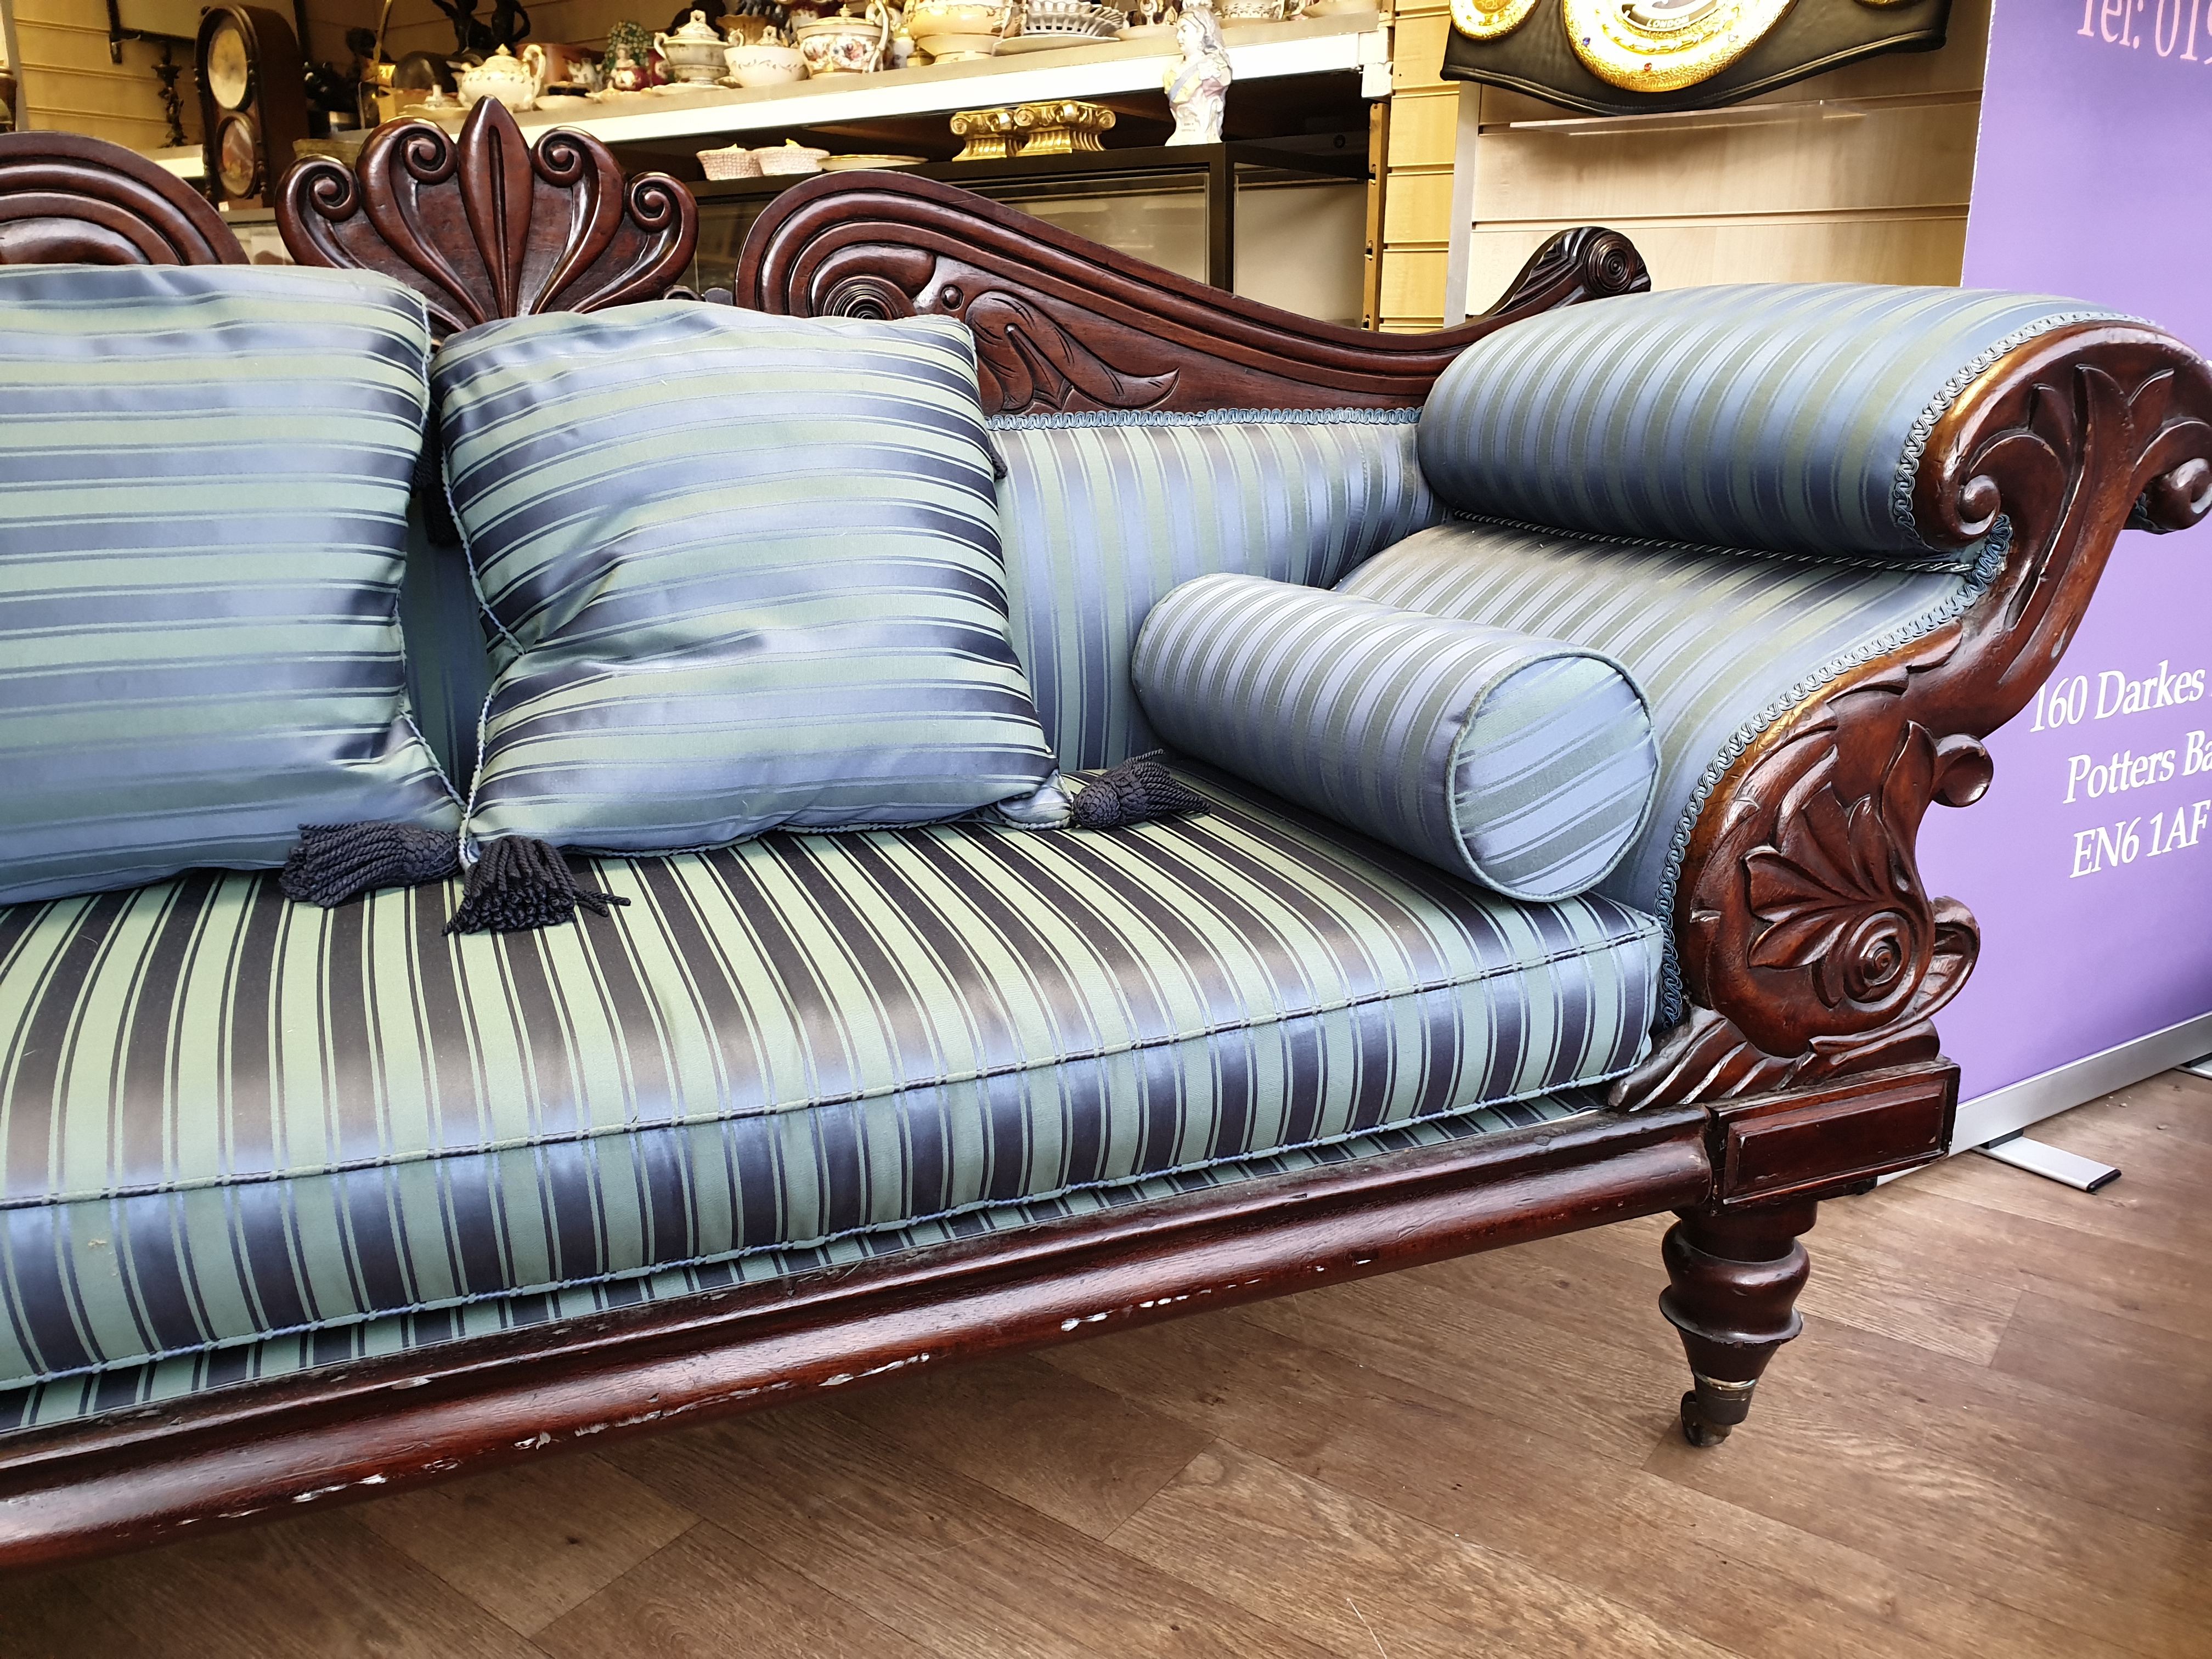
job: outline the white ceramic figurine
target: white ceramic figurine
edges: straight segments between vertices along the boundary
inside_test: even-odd
[[[1166,143],[1170,145],[1212,144],[1221,140],[1227,87],[1234,78],[1221,27],[1210,0],[1186,0],[1175,28],[1181,56],[1164,79],[1176,126]]]

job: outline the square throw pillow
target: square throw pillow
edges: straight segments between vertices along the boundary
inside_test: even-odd
[[[1010,640],[990,447],[977,399],[972,339],[962,325],[938,319],[791,319],[709,305],[663,302],[492,323],[451,339],[434,367],[450,496],[493,630],[498,669],[485,708],[467,834],[620,853],[721,846],[774,829],[829,830],[927,823],[1034,793],[1054,768]]]
[[[279,866],[304,823],[377,818],[453,833],[460,810],[409,715],[398,609],[410,479],[424,435],[429,336],[420,296],[382,277],[286,267],[0,267],[0,902],[137,885],[193,866]]]

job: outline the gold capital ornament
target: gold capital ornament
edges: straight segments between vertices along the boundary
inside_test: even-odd
[[[1561,15],[1574,52],[1588,69],[1612,85],[1634,92],[1664,93],[1694,86],[1724,70],[1763,39],[1791,8],[1795,0],[1561,0]]]

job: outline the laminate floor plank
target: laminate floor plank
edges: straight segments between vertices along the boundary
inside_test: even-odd
[[[1815,1285],[1843,1276],[1828,1267],[1834,1240],[1850,1238],[1855,1261],[1865,1264],[1869,1294],[1904,1274],[1969,1273],[2018,1292],[2031,1292],[2185,1334],[2212,1329],[2212,1262],[2197,1261],[2140,1238],[2092,1237],[2057,1222],[1955,1200],[1944,1188],[1940,1168],[1859,1199],[1824,1206],[1820,1224],[1808,1243],[1816,1254]],[[2013,1170],[2021,1181],[2040,1179]]]
[[[2122,1168],[2123,1178],[2090,1195],[1973,1153],[1965,1154],[1898,1185],[1927,1182],[1947,1196],[2008,1213],[2039,1219],[2093,1237],[2158,1249],[2194,1265],[2212,1260],[2212,1208],[2200,1200],[2212,1187],[2212,1146],[2171,1127],[2183,1110],[2162,1096],[2142,1100],[2111,1097],[2080,1109],[2094,1115],[2087,1124],[2070,1124],[2057,1119],[2036,1127],[2035,1138]]]
[[[920,1456],[841,1412],[811,1404],[620,1448],[620,1464],[649,1486],[877,1620],[950,1659],[1024,1655],[1218,1656],[1223,1659],[1310,1659],[1328,1650]]]
[[[711,1523],[702,1522],[538,1632],[536,1641],[551,1659],[933,1659],[931,1650],[854,1608],[832,1592],[787,1569]]]
[[[1050,1362],[1150,1403],[1328,1487],[1368,1498],[1461,1538],[1515,1556],[1715,1645],[1751,1656],[1807,1654],[1971,1655],[2002,1659],[2080,1659],[2122,1652],[1928,1577],[1617,1462],[1606,1456],[1521,1427],[1389,1374],[1231,1318],[1190,1321],[1052,1352]],[[1657,1402],[1654,1428],[1670,1413]]]
[[[878,1392],[851,1413],[874,1431],[1096,1539],[1107,1536],[1205,1448],[1211,1437],[1139,1403],[1048,1365],[1035,1356],[1022,1356],[919,1376],[904,1387]]]
[[[70,1569],[60,1577],[105,1614],[106,1626],[59,1632],[44,1650],[0,1645],[9,1659],[447,1659],[460,1653],[490,1659],[542,1659],[541,1650],[340,1510],[198,1539]]]
[[[2113,1102],[2124,1109],[2148,1109],[2153,1121],[2161,1131],[2183,1136],[2212,1148],[2212,1080],[2178,1068],[2159,1073],[2093,1103],[2100,1113],[2109,1111]],[[2076,1114],[2064,1114],[2045,1121],[2029,1133],[2057,1145],[2070,1135],[2096,1132],[2100,1120],[2094,1115],[2084,1118]]]
[[[1630,1322],[1616,1317],[1584,1321],[1582,1332],[1567,1331],[1497,1304],[1478,1301],[1450,1283],[1425,1276],[1425,1269],[1255,1304],[1242,1316],[1254,1324],[1413,1382],[1443,1396],[1478,1406],[1492,1416],[1635,1466],[1642,1464],[1656,1437],[1669,1431],[1682,1368],[1678,1346],[1657,1315],[1656,1285]]]
[[[1882,1431],[1907,1444],[1971,1464],[1993,1478],[2027,1482],[2200,1536],[2212,1536],[2212,1425],[2172,1411],[2154,1415],[2133,1408],[2123,1389],[2107,1389],[2102,1400],[2084,1398],[2103,1362],[2148,1366],[2152,1352],[2172,1349],[2169,1385],[2152,1377],[2142,1386],[2152,1397],[2171,1401],[2188,1383],[2184,1358],[2197,1350],[2161,1328],[2147,1329],[2140,1344],[2128,1333],[2110,1329],[2066,1382],[2045,1377],[2027,1358],[2008,1370],[1918,1341],[1918,1332],[1893,1336],[1816,1309],[1805,1298],[1807,1328],[1820,1341],[1794,1343],[1775,1356],[1761,1401],[1815,1389],[1841,1413],[1861,1413],[1867,1401],[1881,1413]],[[1547,1242],[1552,1261],[1513,1266],[1514,1251],[1483,1259],[1492,1275],[1512,1271],[1570,1282],[1586,1293],[1605,1276],[1592,1259],[1609,1252],[1601,1231]],[[1812,1236],[1814,1279],[1863,1276],[1866,1291],[1911,1271],[1909,1261],[1863,1258],[1857,1267],[1832,1269],[1818,1228]],[[2086,1248],[2094,1253],[2120,1249],[2099,1240]],[[1637,1263],[1625,1259],[1623,1273],[1633,1278]],[[1754,1425],[1763,1424],[1767,1407],[1755,1407]],[[2021,1284],[2039,1286],[2047,1281],[2022,1275]],[[2023,1306],[2033,1292],[2021,1291],[2013,1299]],[[1673,1345],[1654,1310],[1654,1327]],[[1624,1291],[1618,1305],[1634,1305]]]
[[[64,1570],[53,1570],[0,1580],[0,1655],[10,1659],[76,1654],[119,1656],[129,1651],[126,1634]]]
[[[524,1635],[532,1633],[683,1534],[698,1520],[589,1452],[533,1462],[452,1484],[406,1492],[354,1511],[360,1523]]]
[[[1379,1651],[1397,1659],[1462,1659],[1469,1653],[1511,1653],[1517,1659],[1570,1659],[1571,1656],[1627,1653],[1662,1659],[1725,1659],[1724,1650],[1540,1569],[1513,1554],[1467,1540],[1228,1445],[1204,1452],[1111,1536],[1115,1547],[1319,1640],[1348,1659]]]
[[[2033,1295],[2025,1297],[1993,1363],[1995,1369],[2067,1391],[2087,1401],[2201,1431],[2212,1431],[2212,1326],[2197,1336],[2146,1327],[2123,1318]]]
[[[1814,1272],[1797,1305],[1809,1317],[1830,1318],[1979,1364],[1994,1355],[2024,1285],[2016,1271],[1984,1271],[1962,1256],[1929,1251],[1921,1262],[1907,1261],[1881,1226],[1832,1225],[1837,1216],[1864,1200],[1848,1200],[1823,1207],[1819,1225],[1806,1238]],[[1667,1283],[1659,1246],[1671,1216],[1577,1233],[1524,1247],[1438,1263],[1414,1270],[1413,1276],[1483,1304],[1521,1313],[1566,1334],[1589,1328],[1583,1310],[1595,1294],[1630,1305],[1641,1297],[1655,1310],[1648,1328],[1664,1352],[1674,1352],[1674,1339],[1656,1312],[1657,1297]]]
[[[1977,1466],[1967,1459],[1909,1443],[1887,1419],[1911,1407],[1926,1384],[1916,1379],[1873,1398],[1819,1383],[1789,1387],[1777,1376],[1774,1388],[1762,1387],[1750,1430],[1730,1438],[1727,1457],[1710,1457],[1670,1437],[1655,1447],[1646,1470],[1907,1568],[1974,1587],[1979,1594],[2031,1615],[2162,1659],[2203,1659],[2212,1620],[2212,1543]],[[1820,1377],[1825,1356],[1817,1331],[1793,1344],[1808,1351],[1790,1376]]]

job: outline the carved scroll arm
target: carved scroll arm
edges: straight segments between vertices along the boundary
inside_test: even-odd
[[[1933,1018],[1964,985],[1978,950],[1978,929],[1965,904],[1927,893],[1917,869],[1917,830],[1931,802],[1965,806],[1982,796],[1994,771],[1981,739],[2027,705],[2074,635],[2123,526],[2185,529],[2212,511],[2212,372],[2179,342],[2142,325],[2090,322],[2051,331],[2008,352],[1969,385],[1937,422],[1922,459],[1912,497],[1917,524],[1931,545],[1966,548],[2007,521],[2011,539],[2001,572],[1956,622],[1830,684],[1765,732],[1720,782],[1693,835],[1678,890],[1676,935],[1688,1010],[1648,1061],[1612,1091],[1618,1106],[1728,1099],[1936,1057]]]

